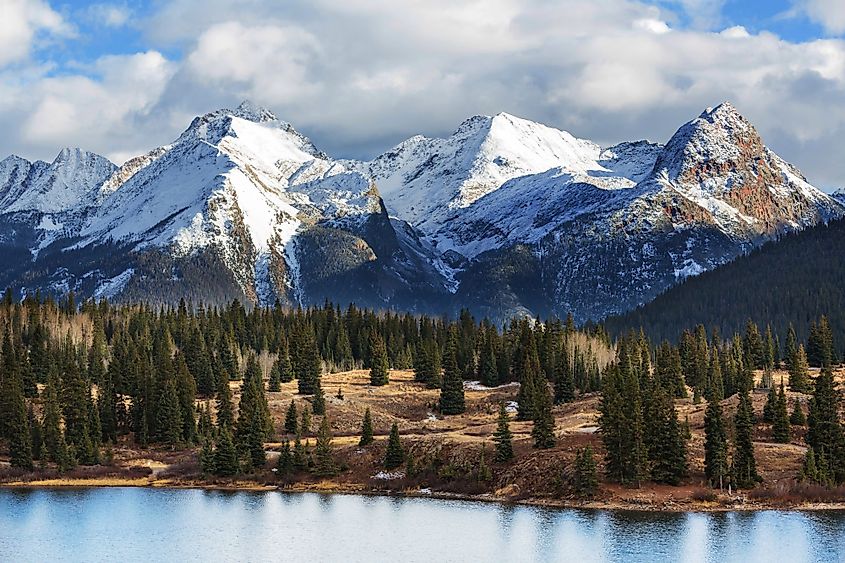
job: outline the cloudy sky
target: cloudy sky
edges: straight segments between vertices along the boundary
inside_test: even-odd
[[[446,135],[468,116],[505,111],[561,128],[606,145],[640,137],[664,143],[677,127],[710,106],[729,99],[756,125],[772,148],[800,167],[814,184],[829,190],[845,184],[845,3],[841,0],[289,0],[123,0],[104,3],[54,0],[0,0],[0,153],[51,160],[62,146],[80,146],[121,161],[174,139],[196,114],[236,105],[245,97],[270,108],[335,157],[370,157],[413,134]]]

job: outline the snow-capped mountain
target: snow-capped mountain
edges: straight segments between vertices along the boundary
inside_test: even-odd
[[[841,203],[845,204],[845,188],[840,188],[836,190],[831,194],[831,197],[835,199]]]
[[[368,163],[333,159],[316,148],[312,142],[265,109],[245,103],[233,110],[221,109],[196,118],[176,140],[116,167],[102,157],[77,150],[63,150],[52,164],[10,157],[0,163],[0,262],[0,283],[28,290],[65,291],[71,288],[85,295],[172,302],[182,297],[208,302],[241,297],[257,303],[321,303],[324,299],[439,313],[465,306],[499,320],[515,313],[537,315],[574,313],[579,320],[600,318],[645,303],[683,277],[711,269],[785,230],[799,229],[845,214],[843,204],[810,186],[799,172],[765,147],[753,127],[729,103],[710,109],[680,128],[665,146],[638,140],[605,148],[562,131],[506,114],[469,118],[448,139],[413,137]]]
[[[90,170],[104,171],[95,182],[76,182],[86,213],[52,250],[66,256],[89,256],[110,248],[108,260],[94,269],[80,269],[73,263],[58,268],[41,282],[55,289],[77,288],[101,295],[127,294],[137,298],[170,300],[171,294],[210,298],[244,297],[256,303],[299,302],[319,291],[330,298],[336,289],[345,295],[363,285],[376,302],[416,308],[415,301],[432,291],[445,293],[435,266],[439,260],[424,246],[406,237],[401,224],[397,235],[371,179],[328,158],[301,134],[266,110],[245,103],[234,110],[219,110],[197,118],[177,140],[117,167],[90,164]],[[189,264],[213,274],[213,281],[186,274]],[[214,284],[214,291],[196,294],[191,285]],[[16,211],[23,198],[19,196],[7,210]],[[38,239],[42,224],[29,222]]]

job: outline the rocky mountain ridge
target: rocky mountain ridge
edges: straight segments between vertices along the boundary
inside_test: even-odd
[[[464,307],[498,320],[514,314],[540,315],[573,313],[581,321],[626,311],[650,300],[684,277],[709,270],[784,232],[799,229],[845,215],[844,204],[811,186],[797,169],[766,148],[753,126],[728,103],[708,110],[681,127],[665,146],[640,140],[604,148],[568,133],[506,114],[471,117],[445,140],[415,136],[368,162],[334,160],[272,112],[246,103],[233,110],[219,110],[196,118],[177,140],[116,167],[104,158],[79,150],[65,150],[50,164],[10,157],[0,163],[0,250],[0,282],[23,291],[75,291],[87,296],[174,302],[183,297],[210,302],[239,297],[255,303],[309,304],[325,300],[439,313]]]

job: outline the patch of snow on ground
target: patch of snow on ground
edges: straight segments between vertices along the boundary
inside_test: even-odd
[[[507,412],[513,414],[514,414],[518,412],[518,403],[515,401],[508,401],[505,406]]]
[[[98,299],[104,298],[111,298],[120,292],[130,280],[134,273],[134,269],[129,268],[113,278],[107,279],[100,283],[93,296]]]
[[[380,471],[371,477],[374,479],[383,480],[392,480],[401,479],[405,477],[405,473],[402,471],[388,472],[390,471]]]
[[[485,391],[508,388],[520,385],[516,382],[513,382],[493,387],[482,385],[480,381],[464,381],[463,384],[465,390],[470,391]]]

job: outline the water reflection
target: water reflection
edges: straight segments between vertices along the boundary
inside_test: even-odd
[[[116,488],[106,489],[34,490],[16,489],[0,490],[0,561],[348,561],[574,561],[581,563],[595,561],[788,562],[845,560],[845,515],[838,512],[659,513],[615,511],[559,510],[531,507],[423,499],[361,496]]]

